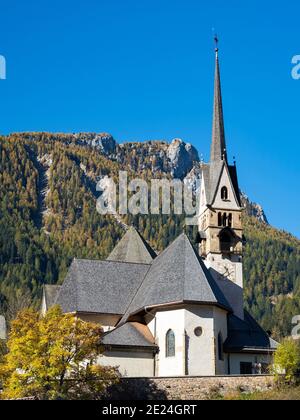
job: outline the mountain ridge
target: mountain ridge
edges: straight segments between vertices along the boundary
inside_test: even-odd
[[[192,185],[199,176],[201,163],[197,151],[189,144],[177,139],[170,143],[163,141],[134,142],[118,144],[108,133],[98,134],[88,133],[84,134],[18,133],[0,139],[0,302],[29,290],[37,305],[40,299],[42,285],[46,283],[55,284],[62,281],[73,258],[105,259],[123,234],[127,226],[134,225],[157,251],[161,251],[184,230],[187,229],[192,240],[196,237],[197,228],[184,228],[186,218],[174,214],[155,216],[132,215],[118,216],[100,216],[96,210],[95,199],[97,195],[95,184],[106,177],[118,179],[119,171],[127,170],[129,179],[139,176],[144,179],[167,177],[171,179],[177,174],[189,181]],[[248,243],[245,250],[245,289],[246,307],[268,330],[274,330],[277,336],[289,334],[290,325],[289,316],[300,308],[300,241],[293,237],[270,226],[261,206],[253,203],[243,194],[245,233]]]
[[[161,172],[161,173],[170,174],[173,178],[188,179],[190,183],[194,183],[196,179],[200,179],[200,161],[198,152],[194,146],[190,143],[186,143],[182,139],[174,138],[170,143],[166,140],[150,140],[118,143],[111,134],[106,132],[98,133],[93,132],[73,133],[22,132],[18,133],[13,133],[6,137],[14,137],[23,141],[40,141],[45,138],[48,140],[61,141],[67,145],[73,142],[77,146],[87,146],[95,149],[111,160],[121,163],[125,153],[138,148],[142,149],[141,157],[145,157],[145,150],[148,146],[148,154],[150,158],[150,163],[139,168],[133,164],[133,170],[141,170],[150,169],[152,173]],[[251,201],[246,194],[242,193],[242,201],[248,214],[256,217],[264,223],[269,222],[261,205]],[[127,163],[132,170],[132,163]]]

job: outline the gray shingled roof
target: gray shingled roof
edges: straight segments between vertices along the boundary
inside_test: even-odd
[[[46,307],[47,310],[54,305],[55,305],[61,286],[57,285],[45,285],[44,288],[44,292]]]
[[[137,347],[145,347],[156,348],[154,338],[147,326],[136,322],[128,322],[108,333],[106,333],[103,339],[103,344],[108,346]]]
[[[269,337],[268,335],[250,315],[246,310],[245,312],[244,321],[238,318],[232,314],[229,315],[228,324],[228,337],[224,345],[224,349],[229,352],[252,351],[275,351],[278,345],[276,341]]]
[[[131,227],[126,233],[116,246],[107,259],[111,261],[118,261],[136,263],[143,263],[150,264],[156,256],[155,252],[135,228]]]
[[[221,161],[224,157],[227,162],[227,157],[225,136],[224,121],[223,110],[222,97],[220,75],[219,62],[218,57],[218,53],[216,52],[215,72],[214,93],[214,101],[213,124],[213,131],[211,149],[211,162],[217,161]]]
[[[204,182],[205,186],[206,198],[208,205],[212,204],[221,176],[225,162],[223,161],[216,161],[218,162],[213,162],[209,164],[203,164],[202,167],[202,175]]]
[[[189,302],[211,304],[217,305],[225,308],[231,311],[230,306],[209,272],[204,263],[197,253],[186,235],[182,234],[164,251],[154,260],[140,287],[125,313],[121,323],[125,322],[130,316],[148,307],[170,303]]]
[[[225,163],[224,161],[216,161],[218,162],[213,162],[210,164],[209,177],[209,197],[208,204],[212,204],[215,197],[216,193],[221,177],[222,173],[224,169]]]
[[[241,207],[241,199],[239,186],[237,173],[237,169],[235,165],[234,166],[230,166],[228,167],[231,179],[236,196],[239,204]]]
[[[114,314],[123,315],[133,295],[140,285],[145,275],[149,269],[149,265],[106,261],[78,260],[74,260],[71,265],[66,278],[61,288],[56,302],[61,306],[64,312],[78,312],[101,313]]]

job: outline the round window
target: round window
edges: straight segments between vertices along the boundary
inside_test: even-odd
[[[200,337],[203,333],[203,329],[200,327],[196,327],[198,328],[195,328],[194,332],[195,336]]]

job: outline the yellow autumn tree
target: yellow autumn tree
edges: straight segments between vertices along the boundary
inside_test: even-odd
[[[282,380],[282,373],[286,382],[291,383],[299,381],[300,361],[300,342],[295,340],[292,338],[285,338],[278,347],[275,353],[274,358],[274,372],[278,380]]]
[[[103,332],[102,328],[98,325],[81,321],[70,314],[63,314],[60,308],[56,306],[49,310],[45,317],[41,318],[38,312],[30,309],[20,312],[11,325],[11,330],[7,344],[8,352],[2,359],[0,365],[0,381],[3,387],[2,399],[14,399],[28,397],[35,397],[41,399],[101,399],[107,387],[118,381],[118,371],[114,368],[102,366],[96,363],[102,352],[101,339]]]

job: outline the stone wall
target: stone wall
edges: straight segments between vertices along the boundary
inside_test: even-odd
[[[215,395],[223,395],[232,391],[240,391],[245,392],[264,391],[272,389],[275,384],[274,377],[270,376],[218,376],[216,377],[189,377],[155,378],[122,378],[118,385],[109,390],[109,399],[117,400],[204,400]]]

